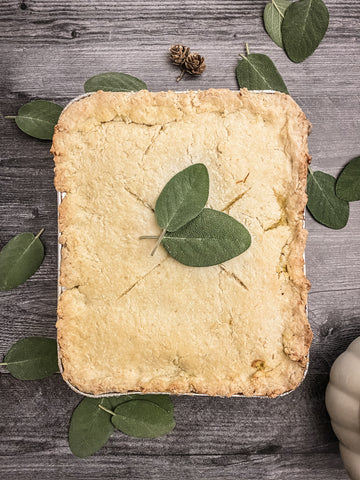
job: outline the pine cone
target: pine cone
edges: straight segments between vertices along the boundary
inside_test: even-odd
[[[190,49],[189,47],[186,47],[180,44],[172,45],[169,51],[171,60],[176,64],[181,65],[183,65],[189,53]]]
[[[185,59],[184,64],[184,69],[185,67],[187,73],[196,75],[200,75],[205,70],[206,66],[204,62],[206,60],[199,53],[195,52],[191,53],[189,53]]]

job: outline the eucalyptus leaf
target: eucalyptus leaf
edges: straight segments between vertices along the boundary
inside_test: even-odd
[[[303,61],[311,55],[317,48],[324,36],[327,30],[329,22],[329,13],[327,8],[322,0],[299,0],[291,4],[286,10],[282,24],[282,38],[285,50],[290,59],[294,62],[298,63]]]
[[[356,201],[360,200],[360,156],[351,160],[345,167],[340,174],[337,180],[336,185],[336,195],[341,199],[347,201]]]
[[[92,77],[85,82],[84,87],[85,92],[94,92],[100,90],[104,91],[121,92],[126,92],[137,91],[147,89],[147,85],[141,80],[137,78],[127,74],[123,73],[111,72],[96,75]]]
[[[240,88],[245,87],[250,90],[274,90],[288,94],[287,88],[280,74],[272,61],[268,56],[261,54],[250,54],[247,56],[242,56],[242,60],[239,61],[236,71],[237,79]]]
[[[216,265],[224,262],[239,255],[248,249],[251,244],[251,237],[247,229],[240,223],[232,217],[222,212],[210,209],[204,209],[196,218],[175,232],[167,232],[162,240],[163,245],[169,254],[176,260],[185,265],[196,267],[202,267]]]
[[[116,397],[107,397],[111,405],[111,409],[113,410],[119,405],[126,402],[133,400],[145,400],[156,404],[170,414],[173,414],[174,410],[174,406],[172,401],[169,395],[163,394],[130,394],[128,395],[123,395]]]
[[[291,3],[287,0],[273,0],[265,6],[263,18],[265,27],[267,32],[270,37],[279,47],[283,48],[282,35],[281,28],[284,17],[285,12]]]
[[[110,401],[106,398],[91,398],[85,397],[75,409],[71,418],[69,433],[69,445],[72,452],[75,456],[82,458],[88,457],[104,446],[115,429],[111,422],[111,415],[99,407],[100,405],[111,411],[111,406]]]
[[[0,290],[9,290],[14,288],[23,283],[37,271],[43,261],[44,255],[44,248],[42,243],[39,238],[42,231],[35,237],[32,233],[25,232],[14,237],[3,247],[0,253]]]
[[[113,424],[117,429],[130,436],[144,438],[155,438],[166,434],[173,430],[175,426],[175,422],[172,414],[167,411],[154,402],[141,399],[142,400],[134,400],[122,403],[116,407],[111,420]]]
[[[5,357],[4,362],[11,375],[20,380],[36,380],[48,377],[59,371],[57,352],[57,345],[56,340],[48,338],[36,337],[28,337],[20,340],[13,345]]]
[[[155,207],[155,215],[159,227],[169,232],[174,232],[196,217],[204,207],[208,199],[209,193],[209,176],[207,168],[204,164],[199,163],[189,166],[172,177],[162,190],[157,200]]]
[[[37,101],[32,101],[24,105],[20,108],[16,117],[6,117],[9,118],[14,118],[17,125],[23,132],[35,138],[43,140],[51,140],[54,133],[54,128],[58,121],[60,115],[63,109],[60,105],[49,101],[41,100],[35,100]]]
[[[308,197],[307,208],[315,219],[320,223],[332,229],[342,229],[347,223],[349,215],[349,203],[337,197],[335,193],[335,187],[336,179],[330,175],[320,171],[313,172],[309,168],[309,172],[307,182],[307,191]]]

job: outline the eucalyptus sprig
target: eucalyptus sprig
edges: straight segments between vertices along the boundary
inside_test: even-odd
[[[135,77],[128,74],[115,72],[107,72],[105,73],[97,74],[89,79],[85,82],[84,87],[85,92],[95,92],[99,90],[113,92],[129,92],[142,90],[147,88],[146,83],[139,79]]]
[[[28,232],[20,234],[14,237],[4,246],[0,252],[0,290],[11,290],[23,283],[35,273],[42,263],[44,256],[44,247],[39,237],[45,229],[42,229],[36,236]]]
[[[251,54],[247,43],[246,48],[247,55],[240,54],[242,60],[239,61],[236,70],[236,76],[240,88],[244,87],[250,90],[274,90],[288,94],[289,93],[284,81],[276,67],[270,58],[263,54]]]
[[[43,140],[51,140],[54,133],[54,128],[58,121],[60,115],[63,109],[60,105],[46,100],[35,100],[23,105],[19,110],[17,116],[5,116],[6,119],[14,119],[18,127],[25,133],[35,138]]]
[[[265,29],[274,42],[280,47],[284,49],[290,59],[294,62],[298,63],[303,61],[315,52],[327,30],[329,22],[329,15],[327,7],[322,0],[301,0],[293,2],[286,0],[271,0],[265,7],[263,16],[264,20]]]
[[[160,193],[155,206],[155,214],[157,222],[162,231],[159,236],[151,235],[140,236],[140,239],[157,239],[156,245],[150,254],[153,256],[160,243],[174,259],[187,266],[200,267],[210,266],[219,264],[239,255],[249,248],[251,243],[251,236],[245,227],[231,216],[219,211],[204,208],[209,196],[209,175],[206,166],[202,164],[194,164],[181,171],[171,178]]]
[[[336,185],[336,195],[341,199],[349,202],[356,201],[360,201],[360,155],[350,161],[344,168],[340,174],[337,180]]]
[[[152,395],[132,394],[117,397],[101,398],[84,398],[75,409],[71,418],[69,433],[69,445],[73,455],[83,458],[90,456],[104,446],[115,429],[119,430],[127,435],[140,438],[155,438],[171,432],[175,426],[173,415],[174,409],[172,401],[168,395]]]
[[[307,208],[315,219],[320,223],[332,229],[340,229],[346,226],[349,216],[349,203],[337,197],[335,190],[336,179],[330,175],[320,171],[313,172],[309,166],[309,170],[307,182],[307,191],[308,197]]]
[[[57,344],[56,340],[50,338],[36,337],[26,337],[16,342],[10,349],[4,358],[4,362],[0,363],[1,366],[5,366],[12,376],[20,380],[35,380],[42,379],[59,372],[57,352]]]

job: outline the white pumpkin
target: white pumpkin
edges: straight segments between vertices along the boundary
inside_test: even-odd
[[[330,380],[326,392],[326,406],[331,419],[333,429],[340,443],[340,451],[345,467],[349,474],[352,480],[360,480],[360,336],[353,341],[346,351],[339,356],[332,366],[330,374]]]

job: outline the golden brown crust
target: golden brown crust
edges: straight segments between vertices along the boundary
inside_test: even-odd
[[[64,379],[83,392],[97,394],[133,391],[189,393],[230,396],[234,394],[275,396],[295,388],[303,377],[312,336],[305,312],[309,283],[303,272],[306,231],[303,227],[303,214],[307,199],[305,192],[308,162],[307,137],[310,125],[296,103],[288,95],[212,90],[179,94],[172,92],[105,93],[99,92],[74,103],[63,112],[55,129],[52,150],[55,162],[55,185],[58,191],[67,193],[58,210],[62,249],[60,285],[67,289],[59,298],[57,328]],[[197,269],[181,266],[160,249],[156,259],[148,255],[149,243],[134,241],[139,234],[157,232],[152,207],[161,188],[172,175],[190,163],[199,161],[207,164],[212,179],[209,206],[229,213],[247,226],[253,237],[252,247],[244,254],[221,266]]]

